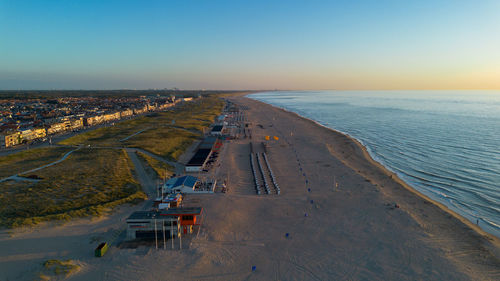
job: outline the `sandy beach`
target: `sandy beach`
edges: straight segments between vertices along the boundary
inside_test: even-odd
[[[48,259],[73,259],[81,266],[81,270],[65,278],[69,280],[500,280],[500,240],[450,211],[446,207],[419,194],[371,158],[363,147],[353,139],[294,114],[242,96],[226,98],[243,109],[251,138],[242,138],[225,142],[219,158],[220,165],[214,172],[218,178],[227,178],[229,192],[203,195],[187,195],[186,205],[198,205],[203,207],[202,225],[191,238],[183,239],[183,250],[157,250],[149,246],[130,248],[116,247],[124,237],[125,219],[132,211],[145,208],[147,204],[121,207],[108,216],[97,219],[80,219],[64,225],[49,223],[30,229],[3,230],[0,234],[0,280],[34,280],[41,269],[42,262]],[[265,152],[281,189],[281,194],[256,195],[250,165],[250,147],[256,152]],[[115,241],[108,254],[101,258],[92,257],[96,242],[104,239]]]

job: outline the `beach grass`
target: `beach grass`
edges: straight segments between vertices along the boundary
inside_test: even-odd
[[[127,140],[125,144],[128,147],[140,148],[169,159],[175,160],[188,148],[191,143],[199,137],[199,135],[185,130],[167,127],[158,127],[160,128],[150,129]]]
[[[74,272],[79,270],[80,266],[74,263],[74,261],[70,260],[64,260],[50,259],[52,260],[48,260],[43,263],[44,272],[40,274],[40,278],[43,280],[52,280],[51,276],[56,275],[54,276],[62,275],[67,276]]]
[[[8,177],[23,172],[48,164],[57,160],[62,157],[65,153],[69,152],[73,148],[63,147],[50,147],[46,148],[40,148],[32,149],[10,154],[5,156],[0,156],[0,178]]]
[[[116,123],[115,125],[100,128],[77,135],[60,142],[60,144],[69,145],[89,144],[96,146],[122,146],[142,148],[159,155],[173,159],[177,159],[184,151],[196,138],[200,137],[202,133],[214,120],[217,115],[221,113],[224,103],[221,99],[214,97],[207,97],[190,102],[184,103],[164,112],[158,112],[137,118]]]
[[[147,127],[152,120],[149,116],[142,116],[135,119],[127,120],[112,124],[83,133],[82,133],[61,141],[59,144],[66,145],[73,145],[86,144],[104,146],[119,146],[121,140]]]
[[[97,216],[118,205],[130,202],[143,201],[146,197],[139,185],[133,177],[131,169],[132,163],[125,151],[117,149],[99,149],[85,148],[72,153],[65,161],[24,176],[36,176],[43,179],[37,182],[7,182],[0,187],[0,212],[1,224],[8,227],[14,227],[22,225],[30,225],[49,220],[68,220],[74,217],[80,217],[92,215]]]
[[[160,161],[144,153],[140,152],[136,152],[137,155],[141,161],[142,161],[153,169],[159,179],[163,179],[172,176],[173,172],[176,171],[174,167],[170,165]]]

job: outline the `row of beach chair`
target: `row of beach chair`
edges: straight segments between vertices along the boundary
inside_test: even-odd
[[[253,174],[255,187],[256,189],[257,194],[260,195],[261,193],[260,188],[260,184],[255,170],[254,163],[254,157],[253,153],[250,153],[250,159],[251,169]]]
[[[264,170],[262,168],[260,159],[260,155],[259,154],[255,154],[257,155],[257,161],[259,168],[261,174],[264,182],[264,186],[267,194],[270,194],[270,189],[265,176],[264,174]]]
[[[275,176],[270,166],[266,153],[262,153],[267,167],[270,173],[271,179],[276,189],[278,196],[280,193],[280,189],[278,184],[277,184]]]

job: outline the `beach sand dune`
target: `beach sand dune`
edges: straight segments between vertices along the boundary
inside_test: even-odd
[[[37,262],[43,258],[56,256],[78,260],[84,265],[81,271],[69,277],[70,280],[496,280],[500,279],[499,240],[483,232],[470,223],[417,193],[372,160],[358,143],[346,136],[323,127],[296,115],[244,97],[229,97],[232,102],[244,106],[252,137],[225,142],[216,175],[228,181],[228,193],[222,194],[188,196],[187,204],[200,204],[203,208],[203,225],[194,236],[183,240],[183,250],[159,250],[143,246],[133,249],[112,248],[109,254],[99,259],[92,257],[89,248],[89,237],[98,233],[107,233],[124,225],[125,213],[117,212],[114,216],[95,222],[85,223],[77,221],[68,226],[59,226],[59,232],[68,231],[68,241],[60,240],[51,228],[41,227],[33,232],[0,238],[0,278],[28,279],[30,275],[22,271],[21,267],[36,268]],[[250,142],[256,152],[264,151],[263,142],[271,166],[282,193],[256,196],[250,167]],[[45,246],[37,246],[38,251],[16,250],[19,244],[42,238]],[[44,257],[27,256],[23,258],[22,253],[33,253]],[[264,136],[279,137],[266,141]]]

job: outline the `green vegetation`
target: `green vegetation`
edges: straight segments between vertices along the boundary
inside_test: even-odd
[[[175,126],[183,128],[190,130],[195,130],[201,132],[211,124],[214,120],[216,116],[220,114],[223,108],[224,103],[221,99],[213,97],[203,99],[203,102],[195,102],[174,111],[175,115],[171,118],[175,121]]]
[[[50,280],[51,278],[50,274],[51,275],[63,275],[67,276],[74,272],[79,270],[80,266],[76,264],[71,260],[67,260],[63,261],[54,259],[50,259],[52,260],[48,260],[43,263],[44,271],[43,273],[40,273],[40,278],[43,280]]]
[[[48,148],[40,148],[27,150],[15,153],[0,157],[0,178],[2,178],[10,176],[30,170],[50,163],[55,161],[62,157],[66,153],[73,149],[72,148],[64,147],[52,147]]]
[[[80,134],[74,136],[59,142],[59,144],[68,145],[88,144],[102,146],[122,146],[121,140],[139,131],[143,130],[149,126],[152,118],[148,116],[144,116],[134,119],[123,121],[107,127],[103,127]]]
[[[173,173],[174,169],[175,168],[170,165],[169,165],[141,152],[137,152],[137,154],[140,160],[141,160],[148,165],[155,171],[158,178],[162,179],[166,177],[170,177]]]
[[[94,130],[67,139],[59,143],[69,145],[84,144],[88,144],[96,146],[123,146],[141,148],[170,159],[177,159],[196,138],[200,137],[204,129],[208,127],[222,110],[224,102],[216,97],[209,97],[180,105],[171,110],[120,122],[113,126],[105,127]],[[130,136],[128,140],[120,141]],[[133,135],[138,132],[139,134]]]
[[[141,148],[166,158],[177,160],[180,155],[188,148],[191,143],[199,137],[199,135],[184,130],[165,127],[161,128],[157,128],[148,130],[128,140],[125,144],[129,147]]]
[[[18,182],[4,182],[0,187],[0,224],[10,227],[35,224],[42,221],[57,219],[62,220],[67,220],[72,218],[93,215],[98,215],[120,204],[145,200],[146,196],[141,190],[139,185],[132,176],[131,170],[132,164],[124,150],[106,149],[86,149],[74,151],[65,161],[30,174],[39,176],[44,179],[34,183]]]

